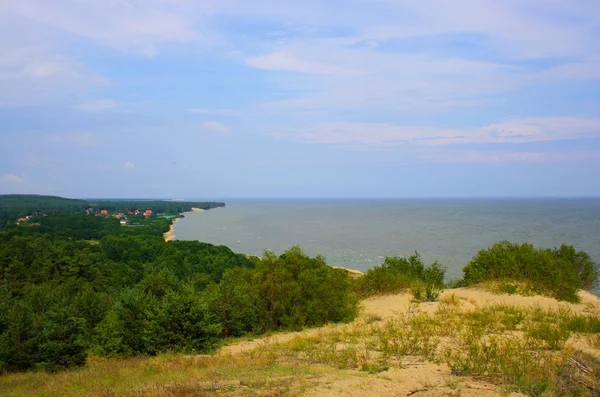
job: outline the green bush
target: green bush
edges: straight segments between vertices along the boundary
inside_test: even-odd
[[[495,244],[490,248],[481,250],[464,269],[464,285],[470,285],[487,282],[496,282],[503,286],[503,292],[518,292],[520,287],[529,291],[525,291],[549,296],[562,300],[573,302],[580,301],[576,292],[580,289],[590,289],[597,285],[599,272],[598,265],[592,261],[588,254],[581,251],[577,252],[572,246],[563,245],[559,248],[551,249],[537,249],[529,243],[515,244],[505,241]],[[510,282],[517,282],[516,286]]]
[[[137,354],[153,355],[170,351],[183,352],[210,352],[221,334],[221,327],[215,315],[209,311],[208,303],[202,294],[189,285],[168,285],[170,277],[166,272],[158,275],[147,277],[145,281],[151,279],[152,287],[143,282],[131,289],[123,291],[116,303],[97,327],[92,347],[92,352],[99,355],[114,356],[129,356]]]
[[[425,266],[419,254],[417,252],[409,257],[386,257],[383,264],[368,270],[364,276],[357,280],[359,294],[363,296],[368,296],[376,294],[391,293],[403,291],[409,289],[433,291],[444,287],[445,268],[436,261],[431,266]],[[431,299],[434,294],[430,294]]]
[[[330,322],[350,321],[358,314],[358,301],[352,293],[350,279],[347,272],[329,267],[322,256],[311,258],[304,253],[299,246],[291,248],[282,255],[278,257],[266,251],[265,257],[252,272],[251,280],[253,288],[252,294],[256,307],[261,329],[265,331],[281,329],[299,329],[306,326],[316,326]]]
[[[86,362],[86,347],[83,341],[85,325],[85,320],[73,316],[73,307],[55,305],[47,310],[37,311],[35,306],[36,302],[22,299],[12,301],[11,307],[6,310],[5,315],[6,322],[0,330],[0,361],[2,370],[23,370],[34,368],[50,371],[54,371],[82,365]]]
[[[207,291],[208,299],[210,310],[219,320],[222,326],[223,333],[223,337],[227,338],[231,336],[239,336],[252,333],[260,333],[261,331],[258,315],[258,310],[256,305],[257,297],[251,281],[251,271],[247,269],[230,269],[224,273],[222,280],[219,284],[212,284]]]

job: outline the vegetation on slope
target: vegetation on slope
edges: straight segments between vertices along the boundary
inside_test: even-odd
[[[472,285],[482,283],[497,283],[502,292],[538,294],[550,296],[562,300],[573,302],[578,302],[577,291],[581,289],[590,290],[598,284],[599,270],[598,264],[592,261],[588,254],[582,251],[576,251],[574,247],[563,244],[560,248],[548,249],[537,249],[529,243],[515,244],[505,241],[480,251],[463,270],[464,274],[463,285]]]
[[[416,301],[435,301],[444,285],[445,268],[436,262],[426,267],[417,253],[409,257],[390,257],[360,278],[352,279],[345,271],[328,267],[323,257],[310,258],[295,246],[279,256],[266,252],[262,260],[233,253],[229,248],[197,242],[175,241],[166,243],[161,235],[170,228],[170,218],[134,216],[132,226],[121,226],[117,218],[59,212],[79,203],[70,203],[55,215],[38,216],[20,225],[11,224],[0,233],[0,371],[35,369],[52,371],[84,365],[89,357],[125,357],[145,355],[210,352],[226,338],[285,330],[298,330],[333,322],[349,322],[358,315],[358,298],[410,290]],[[447,310],[428,316],[407,316],[372,327],[365,325],[351,337],[335,335],[329,343],[307,341],[268,353],[274,357],[283,354],[296,362],[319,363],[377,373],[400,362],[407,355],[448,364],[456,374],[489,377],[533,396],[547,391],[587,393],[591,390],[563,379],[561,373],[575,379],[566,357],[593,365],[597,362],[568,350],[571,335],[585,336],[592,348],[598,349],[599,317],[528,311],[498,307],[491,312],[482,310],[469,313]],[[596,286],[600,270],[587,254],[566,245],[553,249],[536,249],[531,245],[502,242],[480,251],[464,269],[465,276],[458,285],[495,284],[502,292],[543,294],[574,303],[579,299],[576,291]],[[450,298],[444,307],[456,303]]]
[[[147,219],[138,227],[120,227],[115,219],[82,215],[45,216],[38,227],[13,226],[0,234],[0,369],[12,371],[34,368],[52,371],[84,364],[88,353],[110,356],[152,355],[167,352],[210,352],[221,339],[233,336],[318,325],[326,323],[351,320],[357,314],[357,301],[351,293],[350,280],[346,273],[327,266],[322,257],[310,258],[296,247],[278,257],[267,253],[264,261],[252,260],[225,247],[190,241],[165,242],[162,236],[167,220]]]
[[[88,366],[76,372],[67,372],[51,375],[42,372],[4,375],[0,377],[0,387],[7,396],[27,395],[56,396],[77,394],[82,396],[113,395],[167,396],[186,395],[208,396],[217,394],[231,396],[293,396],[308,393],[319,395],[346,395],[367,393],[374,396],[403,395],[474,395],[478,392],[490,396],[503,396],[515,390],[529,396],[597,396],[600,391],[600,327],[597,304],[587,313],[579,313],[563,307],[559,310],[500,305],[478,307],[448,291],[434,304],[424,306],[435,311],[420,312],[421,305],[413,304],[406,312],[384,319],[373,314],[367,314],[354,323],[312,330],[291,336],[272,337],[254,341],[254,348],[238,353],[209,356],[166,354],[151,358],[113,359],[92,358]]]
[[[424,264],[419,254],[416,253],[408,257],[386,257],[381,265],[368,270],[365,275],[356,281],[358,291],[361,296],[367,296],[390,293],[394,293],[411,290],[415,296],[416,300],[436,300],[439,290],[444,287],[445,268],[436,261],[428,267]]]

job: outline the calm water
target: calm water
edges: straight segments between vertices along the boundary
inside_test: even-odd
[[[228,201],[225,208],[189,214],[175,225],[175,234],[179,240],[196,240],[227,246],[237,252],[260,255],[267,249],[279,253],[293,245],[299,245],[310,255],[323,254],[330,265],[336,265],[364,271],[381,263],[385,256],[406,255],[418,251],[427,264],[436,260],[446,266],[448,278],[461,278],[461,270],[478,251],[498,241],[529,242],[541,247],[554,247],[564,242],[589,253],[594,261],[600,261],[600,199],[402,199],[397,200],[266,200]]]

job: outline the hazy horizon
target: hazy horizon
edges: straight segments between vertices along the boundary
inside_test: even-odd
[[[61,196],[57,196],[71,199],[94,200],[117,200],[124,201],[128,200],[135,201],[149,201],[153,200],[166,201],[224,201],[228,200],[237,201],[260,200],[353,200],[449,200],[509,200],[513,199],[518,200],[537,199],[541,200],[580,199],[584,200],[593,199],[600,199],[600,195],[596,196],[403,196],[381,196],[377,197],[359,196],[351,197],[333,196],[325,197],[313,196],[279,197],[275,196],[269,197],[191,197],[178,198],[158,197],[109,197]],[[28,193],[8,193],[11,194],[30,194]],[[39,193],[29,193],[33,195]]]

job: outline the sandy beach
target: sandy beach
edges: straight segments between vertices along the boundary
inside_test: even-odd
[[[182,218],[175,218],[170,226],[169,231],[163,234],[164,239],[166,242],[174,240],[176,236],[175,237],[174,231],[175,223],[180,219]]]
[[[181,218],[177,217],[179,218],[175,218],[170,226],[169,231],[163,234],[164,240],[167,242],[174,240],[176,237],[175,232],[174,234],[175,223],[179,221]],[[183,213],[182,215],[185,215],[186,213],[199,212],[204,211],[204,209],[196,208],[197,207],[192,207],[191,211]]]

